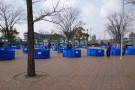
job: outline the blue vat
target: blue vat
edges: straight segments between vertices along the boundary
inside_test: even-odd
[[[88,48],[87,51],[87,56],[104,56],[104,50],[103,49],[95,48]]]
[[[130,46],[126,48],[126,54],[129,55],[135,55],[135,47],[134,46]]]
[[[104,45],[101,45],[100,48],[102,49],[106,49],[108,47]]]
[[[67,49],[65,50],[63,50],[63,57],[72,58],[76,58],[81,57],[81,50],[77,49],[68,49],[70,50]]]
[[[71,49],[72,50],[67,50],[66,55],[67,53],[67,57],[71,58],[74,57],[73,50]]]
[[[0,53],[0,60],[10,60],[15,59],[15,51],[11,50],[2,50],[1,48]]]
[[[11,48],[13,50],[17,50],[21,49],[21,46],[17,45],[12,45]]]
[[[52,50],[55,51],[59,50],[58,49],[58,47],[56,46],[52,46]]]
[[[26,47],[22,47],[22,51],[25,55],[26,54],[28,53],[28,48]]]
[[[74,56],[75,58],[80,57],[81,57],[81,50],[77,49],[75,50],[74,51]]]
[[[37,49],[42,49],[47,47],[48,46],[38,45],[34,45],[34,48]]]
[[[76,49],[80,48],[78,47],[80,46],[75,45],[71,48]]]
[[[14,50],[9,46],[7,47],[3,47],[5,51],[6,50]]]
[[[87,46],[82,46],[82,48],[87,48]]]
[[[48,46],[43,46],[43,49],[49,49]]]
[[[110,53],[110,55],[119,56],[121,55],[121,48],[118,46],[112,46]],[[122,55],[124,55],[124,51],[122,51]]]
[[[35,59],[41,59],[50,58],[50,50],[48,49],[35,49],[34,51],[34,55]]]
[[[68,48],[67,47],[67,45],[66,47],[65,45],[61,47],[63,50]]]

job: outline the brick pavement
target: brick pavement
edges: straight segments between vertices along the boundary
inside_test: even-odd
[[[51,52],[51,57],[50,59],[46,59],[36,60],[35,65],[36,63],[36,71],[40,71],[48,73],[47,74],[47,78],[42,79],[42,80],[30,82],[22,81],[18,81],[14,79],[14,76],[20,73],[25,72],[26,72],[27,66],[27,55],[22,53],[21,51],[17,51],[16,54],[16,58],[15,60],[5,61],[0,61],[0,90],[135,90],[135,79],[129,77],[123,76],[134,73],[135,75],[135,56],[124,56],[122,61],[116,56],[112,56],[111,58],[103,57],[94,57],[86,56],[86,50],[82,49],[82,57],[80,58],[63,58],[61,54],[53,52]]]

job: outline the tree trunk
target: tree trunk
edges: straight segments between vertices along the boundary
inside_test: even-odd
[[[28,31],[28,56],[27,71],[27,76],[32,77],[36,76],[35,72],[35,68],[34,53],[34,31],[33,16],[32,1],[33,0],[26,0],[27,6],[27,17]]]
[[[78,39],[79,43],[79,47],[80,46],[80,42],[81,42],[80,38]]]
[[[87,36],[87,41],[86,46],[88,46],[88,38]]]
[[[67,40],[68,44],[69,42],[69,38],[67,37],[68,42]]]
[[[9,33],[8,35],[9,31],[8,33],[8,28],[7,25],[5,29],[6,29],[5,37],[8,41],[9,44]]]

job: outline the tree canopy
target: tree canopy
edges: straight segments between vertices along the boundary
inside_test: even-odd
[[[6,36],[5,33],[6,35],[5,31],[7,30],[3,29],[0,29],[1,34],[2,32],[2,37],[10,41],[11,42],[13,42],[18,34],[20,33],[18,32],[17,31],[14,27],[13,29],[9,30],[8,34],[8,38],[4,36]]]
[[[68,40],[71,39],[73,39],[73,35],[74,37],[73,33],[74,35],[73,31],[75,28],[80,27],[84,24],[80,17],[80,10],[76,8],[71,7],[66,9],[65,9],[61,11],[61,12],[57,14],[53,21],[53,23],[57,24],[57,28],[63,32]]]
[[[17,30],[14,29],[14,25],[17,24],[22,23],[22,22],[24,19],[24,14],[22,9],[20,8],[16,8],[14,7],[10,4],[9,3],[2,0],[0,2],[0,24],[1,32],[3,36],[3,37],[7,38],[10,43],[11,34],[13,36],[15,34],[17,34]]]
[[[125,15],[124,17],[124,21],[121,14],[116,14],[116,13],[112,15],[107,17],[108,22],[107,22],[105,26],[106,28],[107,33],[111,35],[114,39],[118,40],[119,44],[120,43],[121,35],[122,34],[124,38],[124,35],[128,33],[128,32],[132,30],[132,27],[131,29],[133,22],[129,15]]]

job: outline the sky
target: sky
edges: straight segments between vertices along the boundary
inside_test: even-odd
[[[114,13],[120,13],[122,10],[122,0],[61,0],[59,7],[59,8],[63,6],[63,4],[68,7],[73,6],[71,7],[79,8],[81,11],[81,18],[85,23],[86,24],[82,27],[85,29],[89,29],[88,30],[89,35],[96,35],[97,39],[109,39],[112,37],[105,32],[106,28],[105,30],[106,19],[107,21],[106,17]],[[55,26],[54,24],[47,22],[43,21],[39,21],[34,24],[34,31],[37,32],[41,31],[48,32],[53,29],[54,30],[58,31]],[[37,10],[38,12],[38,8],[47,8],[51,9],[53,3],[54,4],[59,0],[48,0],[39,4],[34,4],[34,10]],[[19,37],[23,39],[24,38],[23,35],[24,32],[27,32],[27,22],[24,23],[19,25],[15,25],[15,28],[20,32]],[[15,6],[20,6],[26,9],[26,7],[25,0],[5,0],[11,3],[17,5]],[[128,8],[129,11],[132,8]],[[127,6],[124,7],[127,8]],[[125,36],[128,37],[128,35]]]

